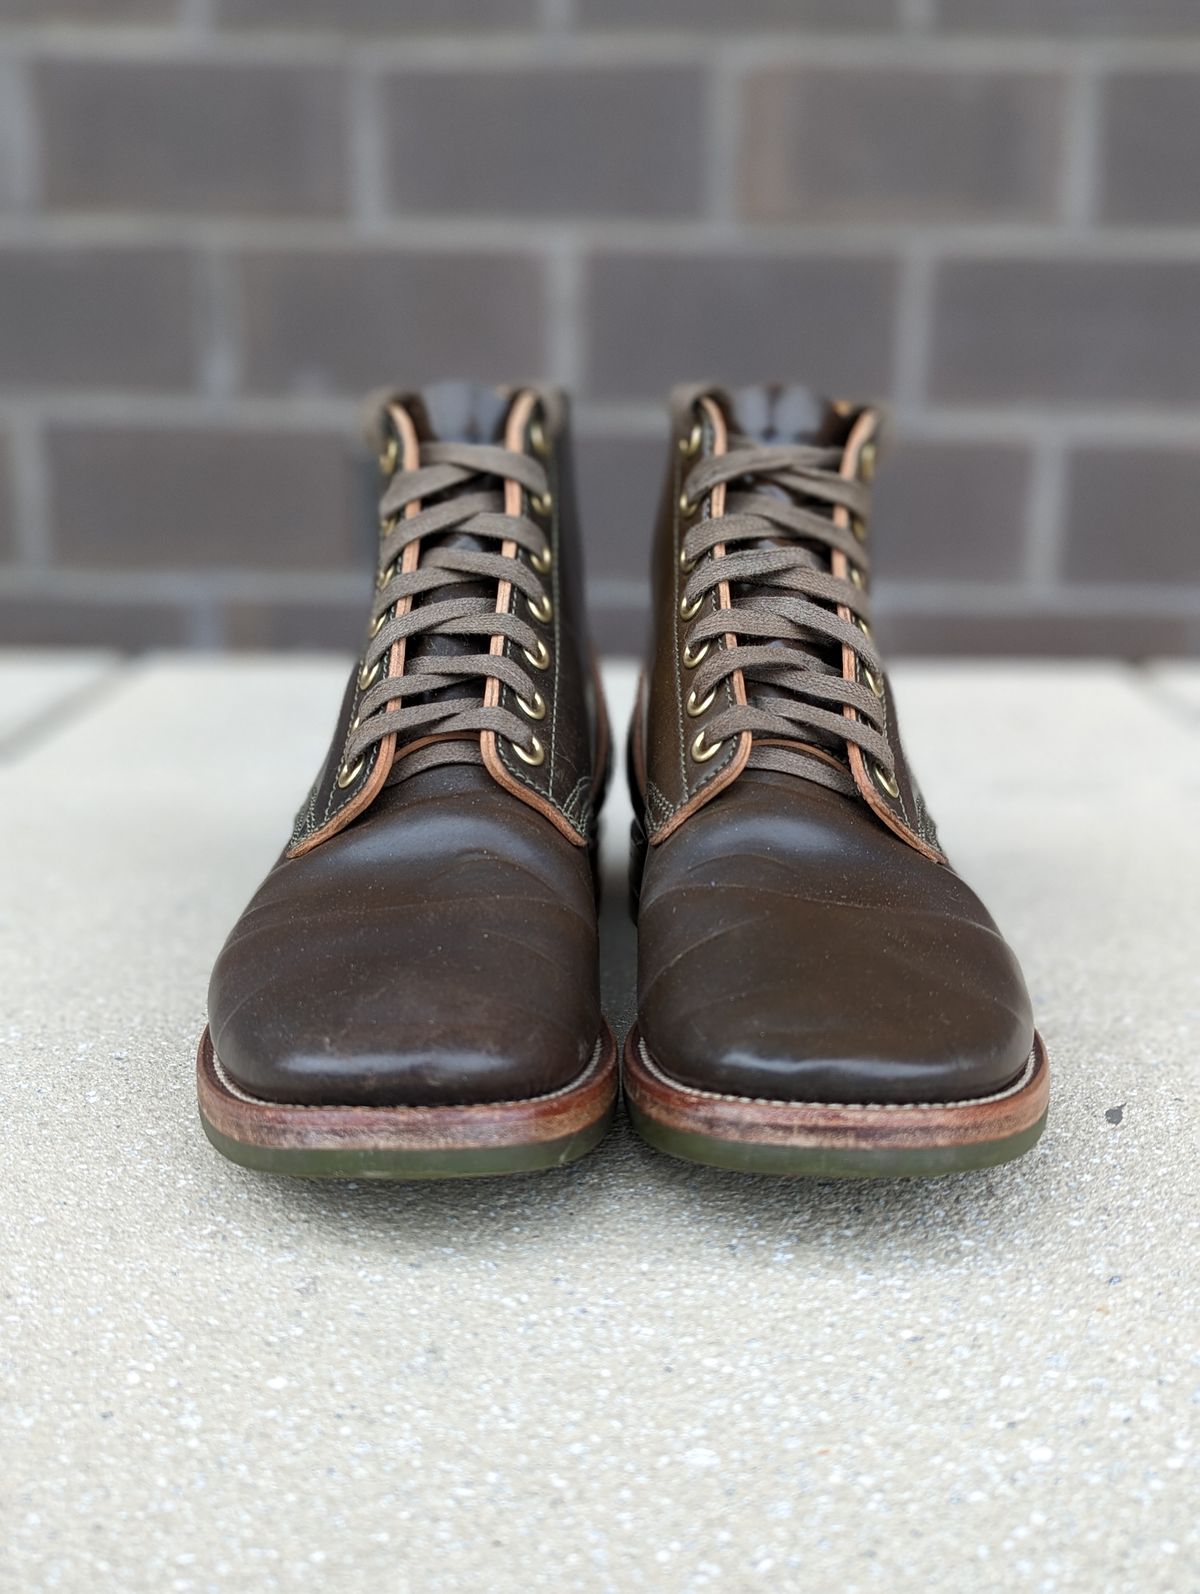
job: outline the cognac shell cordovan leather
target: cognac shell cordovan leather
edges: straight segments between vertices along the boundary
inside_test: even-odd
[[[495,596],[497,614],[521,612],[533,629],[521,667],[533,676],[541,763],[531,764],[495,729],[384,737],[356,755],[353,750],[364,712],[380,701],[366,696],[374,679],[398,683],[422,659],[429,668],[470,651],[522,657],[510,635],[474,638],[404,630],[417,609],[447,596],[436,588],[401,600],[378,619],[398,635],[374,676],[361,657],[351,675],[328,756],[296,821],[291,841],[241,916],[218,958],[209,990],[210,1029],[216,1056],[234,1087],[267,1102],[433,1107],[537,1097],[565,1088],[586,1069],[601,1033],[594,870],[596,811],[606,774],[607,728],[584,625],[581,573],[565,401],[558,391],[539,387],[501,391],[462,382],[389,397],[378,403],[379,442],[388,469],[415,470],[440,446],[471,443],[536,459],[548,478],[548,501],[533,508],[519,481],[474,477],[460,491],[490,490],[504,514],[529,516],[545,532],[544,581],[551,611],[535,624],[519,592],[485,568],[497,545],[457,532],[409,543],[398,565],[404,573],[424,571],[450,545],[480,562],[480,584],[455,587],[449,596]],[[494,677],[479,685],[478,700],[495,715],[515,712],[516,687]],[[470,761],[416,761],[451,739]],[[422,506],[410,504],[383,524],[383,533]],[[405,707],[438,698],[435,692],[402,698]]]
[[[634,890],[639,900],[639,1028],[641,1042],[660,1073],[696,1091],[793,1102],[939,1103],[981,1098],[1010,1086],[1027,1066],[1035,1036],[1031,1008],[1019,967],[984,906],[947,862],[903,753],[890,685],[873,649],[870,670],[855,645],[823,642],[826,671],[856,687],[870,676],[888,765],[876,769],[862,747],[834,736],[794,746],[816,771],[829,766],[831,786],[770,762],[760,749],[787,756],[788,736],[728,735],[717,749],[697,737],[717,716],[765,701],[769,691],[736,673],[720,683],[710,706],[691,698],[687,639],[697,621],[680,612],[689,565],[680,550],[697,513],[720,518],[735,484],[720,483],[702,506],[687,505],[684,485],[691,468],[730,449],[802,444],[831,450],[834,473],[862,486],[872,473],[879,423],[877,411],[818,400],[802,388],[756,388],[735,393],[690,387],[673,394],[669,467],[653,554],[652,638],[631,736],[631,781],[635,803]],[[869,538],[865,515],[854,524],[856,569],[843,550],[814,561],[812,584],[850,576],[866,602]],[[846,636],[871,635],[862,615],[829,607],[829,629]],[[713,615],[731,606],[730,584],[722,581],[704,594]],[[846,508],[837,505],[830,516],[842,529],[850,525]],[[738,641],[732,627],[714,640],[728,648]],[[710,554],[718,566],[726,551],[718,542]]]

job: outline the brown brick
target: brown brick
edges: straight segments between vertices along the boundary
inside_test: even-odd
[[[1068,576],[1082,582],[1190,584],[1200,590],[1200,535],[1197,530],[1195,505],[1200,501],[1200,448],[1181,452],[1163,448],[1124,449],[1095,447],[1077,451],[1070,460],[1065,565]]]
[[[890,261],[854,258],[752,256],[701,256],[691,251],[643,256],[610,254],[593,257],[588,269],[588,390],[601,396],[663,396],[673,383],[694,378],[734,383],[801,377],[813,386],[847,394],[882,394],[890,385],[895,269]]]
[[[194,631],[188,604],[145,600],[118,601],[90,600],[59,596],[50,592],[42,597],[0,592],[0,646],[109,647],[133,651],[151,647],[176,647],[188,644]]]
[[[1101,165],[1103,176],[1102,215],[1106,221],[1144,225],[1193,225],[1200,222],[1200,180],[1195,153],[1200,146],[1200,74],[1172,72],[1123,74],[1111,80],[1105,88]]]
[[[1109,613],[1073,613],[1070,596],[1065,594],[1057,608],[1048,609],[1023,603],[1009,612],[976,612],[966,601],[958,612],[895,612],[888,608],[886,593],[881,592],[873,612],[881,645],[889,655],[948,656],[1114,657],[1137,660],[1200,650],[1200,620],[1168,614],[1158,615],[1115,608]]]
[[[927,442],[902,442],[885,458],[876,486],[872,525],[873,570],[878,579],[987,581],[1016,579],[1023,564],[1030,472],[1029,453],[1021,446]]]
[[[935,0],[937,20],[944,29],[997,34],[1029,33],[1064,34],[1077,33],[1085,37],[1110,35],[1179,34],[1192,37],[1196,30],[1195,0]]]
[[[516,26],[534,26],[540,17],[536,0],[404,0],[401,5],[395,0],[216,0],[218,21],[226,26],[248,28],[319,29],[333,31],[428,31],[451,32],[464,26],[490,30]]]
[[[1073,401],[1084,404],[1193,402],[1200,399],[1200,368],[1194,331],[1200,292],[1200,264],[1137,261],[1025,260],[952,261],[941,269],[936,300],[931,385],[936,399],[947,401]]]
[[[333,214],[344,208],[347,158],[343,78],[339,69],[327,67],[50,59],[37,68],[37,98],[43,123],[44,179],[47,203],[53,208],[289,214]]]
[[[882,221],[1036,219],[1054,215],[1061,143],[1061,82],[1051,74],[884,70],[799,70],[772,68],[750,75],[743,88],[742,179],[743,212],[749,219],[771,221]]]
[[[824,29],[842,31],[891,26],[896,20],[896,0],[738,0],[735,6],[728,0],[577,0],[581,24],[593,29],[620,28],[718,29],[738,33],[753,27],[786,30]]]
[[[178,19],[180,0],[0,0],[0,22],[33,23],[68,21],[88,23],[125,22],[155,22],[172,23]]]
[[[587,577],[594,579],[648,581],[652,533],[657,513],[659,494],[667,468],[669,440],[665,418],[661,438],[637,438],[576,436],[577,486],[585,544]],[[602,636],[597,644],[607,646]]]
[[[190,262],[180,250],[160,249],[6,247],[0,250],[0,386],[155,388],[189,386],[194,368]]]
[[[341,392],[357,396],[379,384],[413,384],[455,375],[471,375],[483,380],[511,380],[545,368],[545,300],[541,267],[531,256],[318,251],[292,254],[269,252],[247,256],[242,263],[247,381],[250,388],[312,393]]]
[[[358,599],[299,601],[234,600],[226,606],[224,632],[226,646],[239,649],[334,649],[351,654],[362,648],[364,627],[369,616],[368,588],[364,578],[363,595]]]
[[[698,71],[686,68],[580,69],[558,67],[507,72],[403,73],[385,80],[390,199],[401,212],[679,217],[700,209],[704,150],[702,82]]]
[[[359,497],[348,445],[339,435],[320,433],[281,434],[243,430],[108,429],[62,426],[50,431],[50,452],[55,547],[61,562],[79,566],[131,568],[285,568],[344,566],[356,562],[365,535],[357,520]]]

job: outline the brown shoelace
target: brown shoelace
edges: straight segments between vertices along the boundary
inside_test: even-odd
[[[697,521],[684,536],[679,563],[689,573],[681,597],[681,616],[695,619],[687,635],[685,661],[696,661],[687,707],[696,715],[735,671],[743,672],[749,702],[724,708],[705,724],[700,751],[707,757],[723,741],[750,731],[755,738],[749,765],[794,773],[851,796],[857,791],[845,761],[845,744],[856,743],[888,778],[895,768],[886,736],[882,662],[867,627],[865,591],[852,580],[833,576],[832,554],[840,550],[865,583],[868,555],[854,531],[834,524],[831,510],[843,505],[853,524],[866,521],[871,495],[865,483],[839,475],[840,449],[801,445],[766,446],[735,436],[727,453],[700,461],[689,471],[684,488],[685,505],[699,506],[718,484],[727,483],[725,515]],[[859,655],[866,685],[841,677],[841,647],[846,644]],[[839,768],[798,748],[761,744],[760,738],[803,743],[835,755]],[[728,581],[732,608],[718,609],[716,588]],[[727,550],[722,558],[709,557],[719,544]],[[851,621],[838,616],[838,606],[850,610]],[[735,635],[734,645],[721,645],[727,634]]]
[[[507,739],[534,765],[544,758],[532,724],[546,713],[533,676],[550,665],[550,650],[531,622],[514,612],[496,612],[498,585],[507,581],[533,617],[544,623],[552,619],[552,600],[543,580],[552,559],[548,534],[531,517],[504,513],[503,481],[514,480],[536,499],[546,500],[549,484],[544,467],[533,458],[491,445],[433,442],[421,444],[419,467],[394,473],[382,494],[380,570],[367,648],[361,661],[360,687],[366,687],[345,753],[345,767],[352,768],[371,746],[395,732],[397,743],[393,780],[443,762],[479,762],[478,733],[490,730]],[[494,679],[513,689],[524,714],[483,702],[487,681]],[[387,678],[389,651],[401,639],[406,643],[404,672]],[[521,650],[515,659],[487,651],[493,636],[502,636]],[[419,541],[424,544],[416,569],[402,570],[406,549]],[[401,757],[406,742],[429,737],[443,738]],[[500,551],[506,542],[531,556],[529,561]],[[405,508],[418,500],[424,506],[407,518]]]

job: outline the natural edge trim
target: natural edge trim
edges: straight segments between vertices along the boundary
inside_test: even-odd
[[[370,1106],[287,1104],[255,1098],[233,1082],[216,1057],[207,1026],[200,1039],[197,1058],[197,1089],[200,1112],[207,1124],[229,1140],[249,1146],[299,1150],[340,1149],[359,1151],[416,1150],[429,1151],[536,1144],[565,1138],[591,1126],[607,1114],[615,1100],[618,1078],[615,1037],[604,1021],[589,1067],[575,1082],[552,1093],[521,1100],[465,1105],[417,1106]]]
[[[725,1095],[692,1089],[669,1078],[650,1058],[635,1025],[627,1037],[624,1054],[624,1089],[636,1108],[663,1128],[739,1143],[802,1148],[853,1149],[922,1149],[971,1145],[1004,1140],[1035,1127],[1047,1111],[1049,1096],[1049,1063],[1044,1043],[1036,1031],[1031,1055],[1021,1075],[1009,1089],[990,1097],[935,1104],[871,1104],[792,1102]]]

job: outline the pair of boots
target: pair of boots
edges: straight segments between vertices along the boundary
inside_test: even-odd
[[[916,1175],[987,1166],[1022,1154],[1042,1132],[1048,1099],[1047,1063],[1018,964],[983,905],[949,865],[902,751],[889,683],[868,622],[870,489],[880,417],[874,409],[820,401],[801,388],[677,389],[671,402],[666,484],[654,539],[652,635],[629,740],[639,952],[638,1013],[619,1071],[614,1038],[601,1013],[597,949],[597,817],[610,765],[610,731],[585,625],[566,400],[553,388],[455,385],[387,398],[377,411],[382,485],[377,593],[329,752],[284,851],[233,930],[213,970],[197,1075],[203,1127],[221,1152],[250,1167],[306,1175],[421,1177],[525,1171],[569,1162],[598,1143],[612,1116],[620,1078],[636,1129],[665,1152],[729,1168],[794,1174]]]

